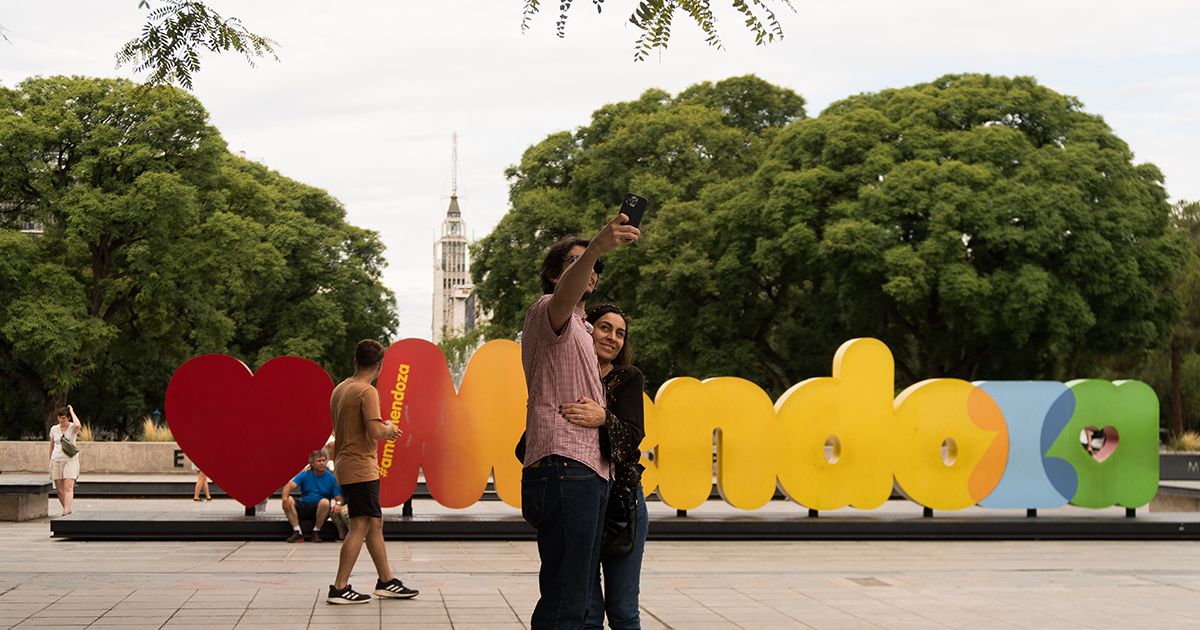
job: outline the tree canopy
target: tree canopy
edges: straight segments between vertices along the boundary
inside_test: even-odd
[[[713,12],[711,0],[639,0],[628,19],[640,32],[635,43],[634,61],[643,61],[656,50],[666,50],[671,36],[671,28],[678,13],[682,12],[700,28],[708,45],[722,49],[723,44],[717,29],[717,20]],[[756,45],[763,45],[783,38],[784,34],[772,5],[794,10],[791,0],[729,0],[730,6],[739,13],[746,27],[754,37]],[[555,24],[558,37],[565,37],[566,23],[574,0],[558,0],[559,15]],[[522,30],[527,29],[535,15],[540,12],[541,0],[525,0],[522,24]],[[605,0],[591,0],[597,11],[602,12]]]
[[[279,44],[267,37],[250,32],[237,17],[225,18],[203,2],[195,0],[162,0],[160,7],[152,8],[148,0],[140,0],[139,7],[149,9],[148,20],[139,35],[126,43],[117,53],[117,65],[132,64],[137,72],[148,72],[147,82],[151,84],[176,84],[191,90],[193,74],[200,70],[200,51],[240,53],[252,67],[256,58],[270,56],[276,60],[275,47]]]
[[[139,0],[138,7],[148,9],[147,21],[139,34],[121,47],[116,56],[118,66],[130,64],[139,72],[147,72],[147,82],[153,84],[174,84],[190,89],[195,75],[201,68],[201,55],[205,52],[233,52],[243,55],[252,66],[257,58],[268,57],[278,60],[275,40],[251,31],[236,17],[224,17],[201,0],[161,0],[154,7],[150,0]],[[708,45],[718,48],[724,47],[710,0],[637,0],[628,19],[639,33],[634,45],[634,61],[640,61],[668,47],[675,18],[680,12],[700,28]],[[783,39],[784,33],[775,13],[775,6],[793,10],[791,0],[727,0],[759,46]],[[541,0],[524,0],[520,27],[522,31],[529,29],[542,8]],[[573,0],[561,0],[557,5],[556,33],[565,38],[568,13],[574,4]],[[606,0],[592,0],[592,5],[601,13]]]
[[[388,338],[397,326],[392,295],[381,283],[383,247],[375,233],[346,224],[343,206],[324,191],[294,181],[230,153],[198,100],[177,88],[140,86],[129,81],[72,77],[30,78],[14,89],[0,89],[0,243],[0,381],[0,430],[10,436],[39,431],[50,408],[69,400],[99,428],[123,432],[160,404],[170,375],[181,362],[198,353],[226,352],[254,367],[275,355],[290,354],[312,358],[336,374],[348,370],[347,350],[360,338]],[[28,222],[45,226],[39,237],[15,229]]]
[[[616,300],[631,316],[630,334],[651,384],[672,376],[740,375],[776,393],[806,377],[826,374],[834,350],[848,337],[871,336],[885,340],[895,353],[900,384],[931,377],[1058,378],[1083,374],[1101,356],[1165,346],[1178,318],[1179,300],[1170,289],[1186,255],[1157,168],[1135,163],[1129,147],[1078,101],[1024,78],[952,74],[929,83],[848,98],[807,119],[799,96],[750,76],[694,86],[674,97],[653,89],[636,101],[601,107],[584,128],[553,134],[527,150],[510,172],[512,209],[476,248],[473,271],[484,305],[495,310],[492,336],[512,336],[537,290],[537,266],[547,245],[568,232],[589,236],[614,211],[624,191],[633,190],[653,200],[640,243],[611,255],[595,301]]]

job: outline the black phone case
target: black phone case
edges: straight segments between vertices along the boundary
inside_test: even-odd
[[[624,199],[620,212],[625,214],[629,218],[627,225],[639,228],[649,201],[645,198],[631,193],[628,193]]]

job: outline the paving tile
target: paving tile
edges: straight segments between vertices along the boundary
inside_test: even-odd
[[[143,616],[131,617],[110,617],[106,615],[94,621],[90,627],[94,628],[99,627],[120,627],[132,625],[153,625],[160,626],[172,618],[170,615]]]
[[[58,617],[36,617],[34,618],[29,618],[18,624],[19,627],[34,627],[57,626],[71,626],[86,627],[92,622],[89,619],[72,617],[68,618]]]

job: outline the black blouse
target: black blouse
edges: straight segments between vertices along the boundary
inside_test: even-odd
[[[641,454],[640,445],[645,436],[643,388],[645,379],[639,369],[633,366],[614,365],[612,370],[601,379],[606,391],[606,425],[600,435],[601,449],[614,465],[614,483],[627,488],[634,488],[640,480],[643,467],[640,463]]]

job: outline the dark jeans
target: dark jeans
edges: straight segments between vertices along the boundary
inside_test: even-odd
[[[522,514],[526,521],[537,530],[537,541],[541,565],[539,575],[540,596],[532,616],[531,630],[583,628],[589,600],[599,561],[601,526],[606,506],[610,483],[581,463],[564,457],[551,455],[524,469],[522,475]]]
[[[640,630],[639,594],[640,590],[640,573],[648,530],[648,514],[642,487],[639,482],[636,492],[638,498],[637,511],[638,519],[635,542],[632,550],[625,556],[603,560],[601,566],[604,582],[603,590],[600,585],[601,570],[595,574],[585,627],[589,629],[602,629],[606,612],[611,630]]]

